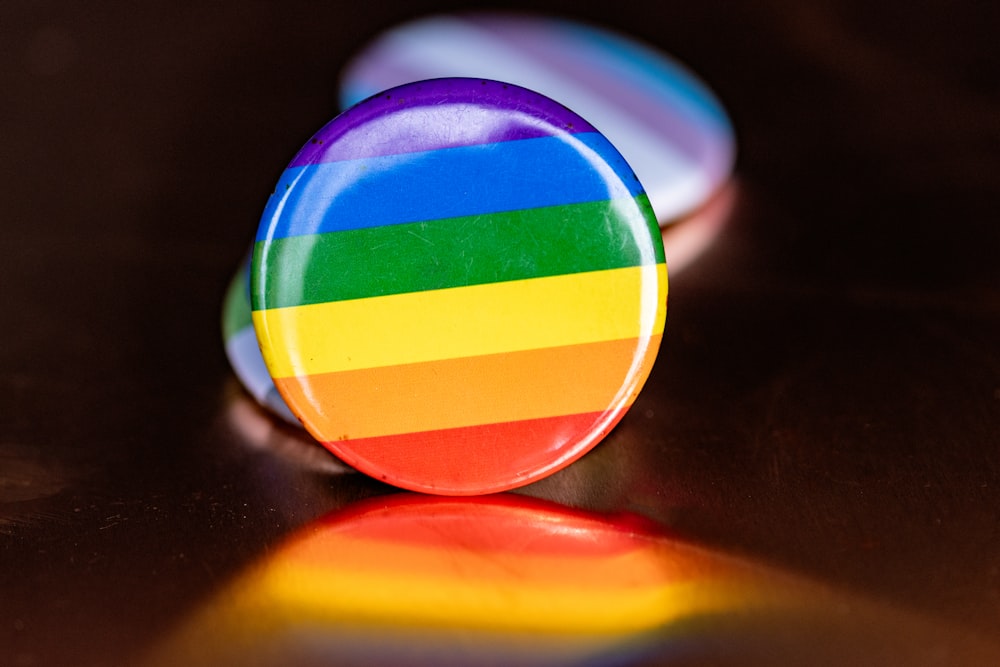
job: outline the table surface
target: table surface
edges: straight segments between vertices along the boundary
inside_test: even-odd
[[[658,568],[678,567],[676,590],[669,587],[640,634],[615,626],[617,649],[588,664],[1000,664],[1000,224],[1000,68],[997,9],[988,3],[726,2],[693,3],[537,3],[538,8],[595,21],[640,37],[683,60],[711,84],[732,114],[740,141],[732,206],[711,246],[672,276],[666,332],[657,366],[634,408],[605,442],[573,466],[500,502],[511,535],[534,536],[551,517],[617,536]],[[422,503],[341,467],[312,443],[258,411],[234,382],[218,335],[220,299],[282,165],[310,133],[335,114],[338,69],[364,41],[387,25],[443,7],[431,2],[300,5],[293,3],[39,3],[14,1],[0,7],[0,138],[5,241],[0,269],[4,334],[0,352],[0,665],[168,664],[199,654],[215,664],[286,664],[318,658],[288,645],[308,605],[268,598],[254,582],[290,559],[297,541],[349,525],[352,509]],[[313,639],[348,635],[357,654],[329,645],[317,654],[332,664],[404,664],[378,652],[382,638],[406,643],[394,619],[372,611],[364,594],[343,602],[340,613],[309,621]],[[484,665],[513,645],[486,617],[475,633],[456,619],[433,626],[450,661]],[[581,594],[580,621],[552,631],[585,638],[587,615],[600,616],[599,595],[587,593],[612,571],[605,554],[565,585]],[[245,592],[281,608],[282,654],[266,634],[212,634],[224,625],[254,627],[256,608],[233,601]],[[419,575],[406,563],[389,560],[369,583],[373,596]],[[485,632],[501,639],[495,652],[458,641]],[[453,534],[426,557],[451,563]],[[403,531],[388,542],[401,553],[414,548]],[[344,551],[326,554],[338,572]],[[638,533],[622,517],[648,521]],[[541,597],[542,606],[570,598]]]

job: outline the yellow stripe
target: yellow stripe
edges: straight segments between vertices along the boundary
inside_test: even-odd
[[[662,333],[666,307],[667,280],[665,264],[625,268],[276,309],[254,311],[253,318],[262,351],[273,378],[360,369],[646,336]]]

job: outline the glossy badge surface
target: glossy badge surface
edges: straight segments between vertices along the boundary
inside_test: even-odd
[[[264,360],[279,392],[309,432],[342,460],[369,475],[401,487],[442,494],[479,494],[517,487],[557,471],[588,451],[618,422],[643,385],[657,352],[665,318],[667,281],[659,228],[641,185],[616,149],[585,120],[548,98],[515,86],[481,79],[444,79],[400,86],[353,107],[320,130],[289,164],[268,202],[255,241],[251,280],[253,320]]]
[[[619,34],[570,21],[526,15],[472,13],[434,16],[407,23],[383,33],[360,51],[342,72],[341,101],[344,108],[387,88],[417,80],[454,76],[483,77],[520,85],[550,97],[585,117],[619,149],[644,184],[661,225],[672,222],[701,206],[731,174],[735,152],[733,130],[726,113],[711,91],[689,70],[665,54]]]

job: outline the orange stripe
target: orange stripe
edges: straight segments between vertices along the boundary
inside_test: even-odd
[[[654,335],[642,347],[637,339],[627,339],[341,372],[277,379],[275,383],[290,405],[322,406],[306,426],[315,434],[338,434],[341,440],[365,438],[618,409],[630,406],[649,372],[661,335]]]

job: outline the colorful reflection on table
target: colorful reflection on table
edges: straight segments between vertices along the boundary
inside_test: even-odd
[[[677,540],[636,515],[597,515],[511,494],[459,499],[400,494],[369,499],[321,519],[298,532],[197,609],[149,657],[145,665],[384,665],[394,667],[424,665],[813,665],[882,664],[891,665],[996,664],[1000,651],[994,643],[906,612],[745,560],[727,556]]]
[[[401,494],[366,501],[309,525],[207,603],[157,653],[151,664],[322,664],[415,665],[471,664],[530,665],[625,664],[670,641],[684,643],[686,627],[702,618],[767,604],[769,597],[751,582],[745,565],[663,537],[650,523],[634,515],[601,516],[513,495],[454,500]]]

